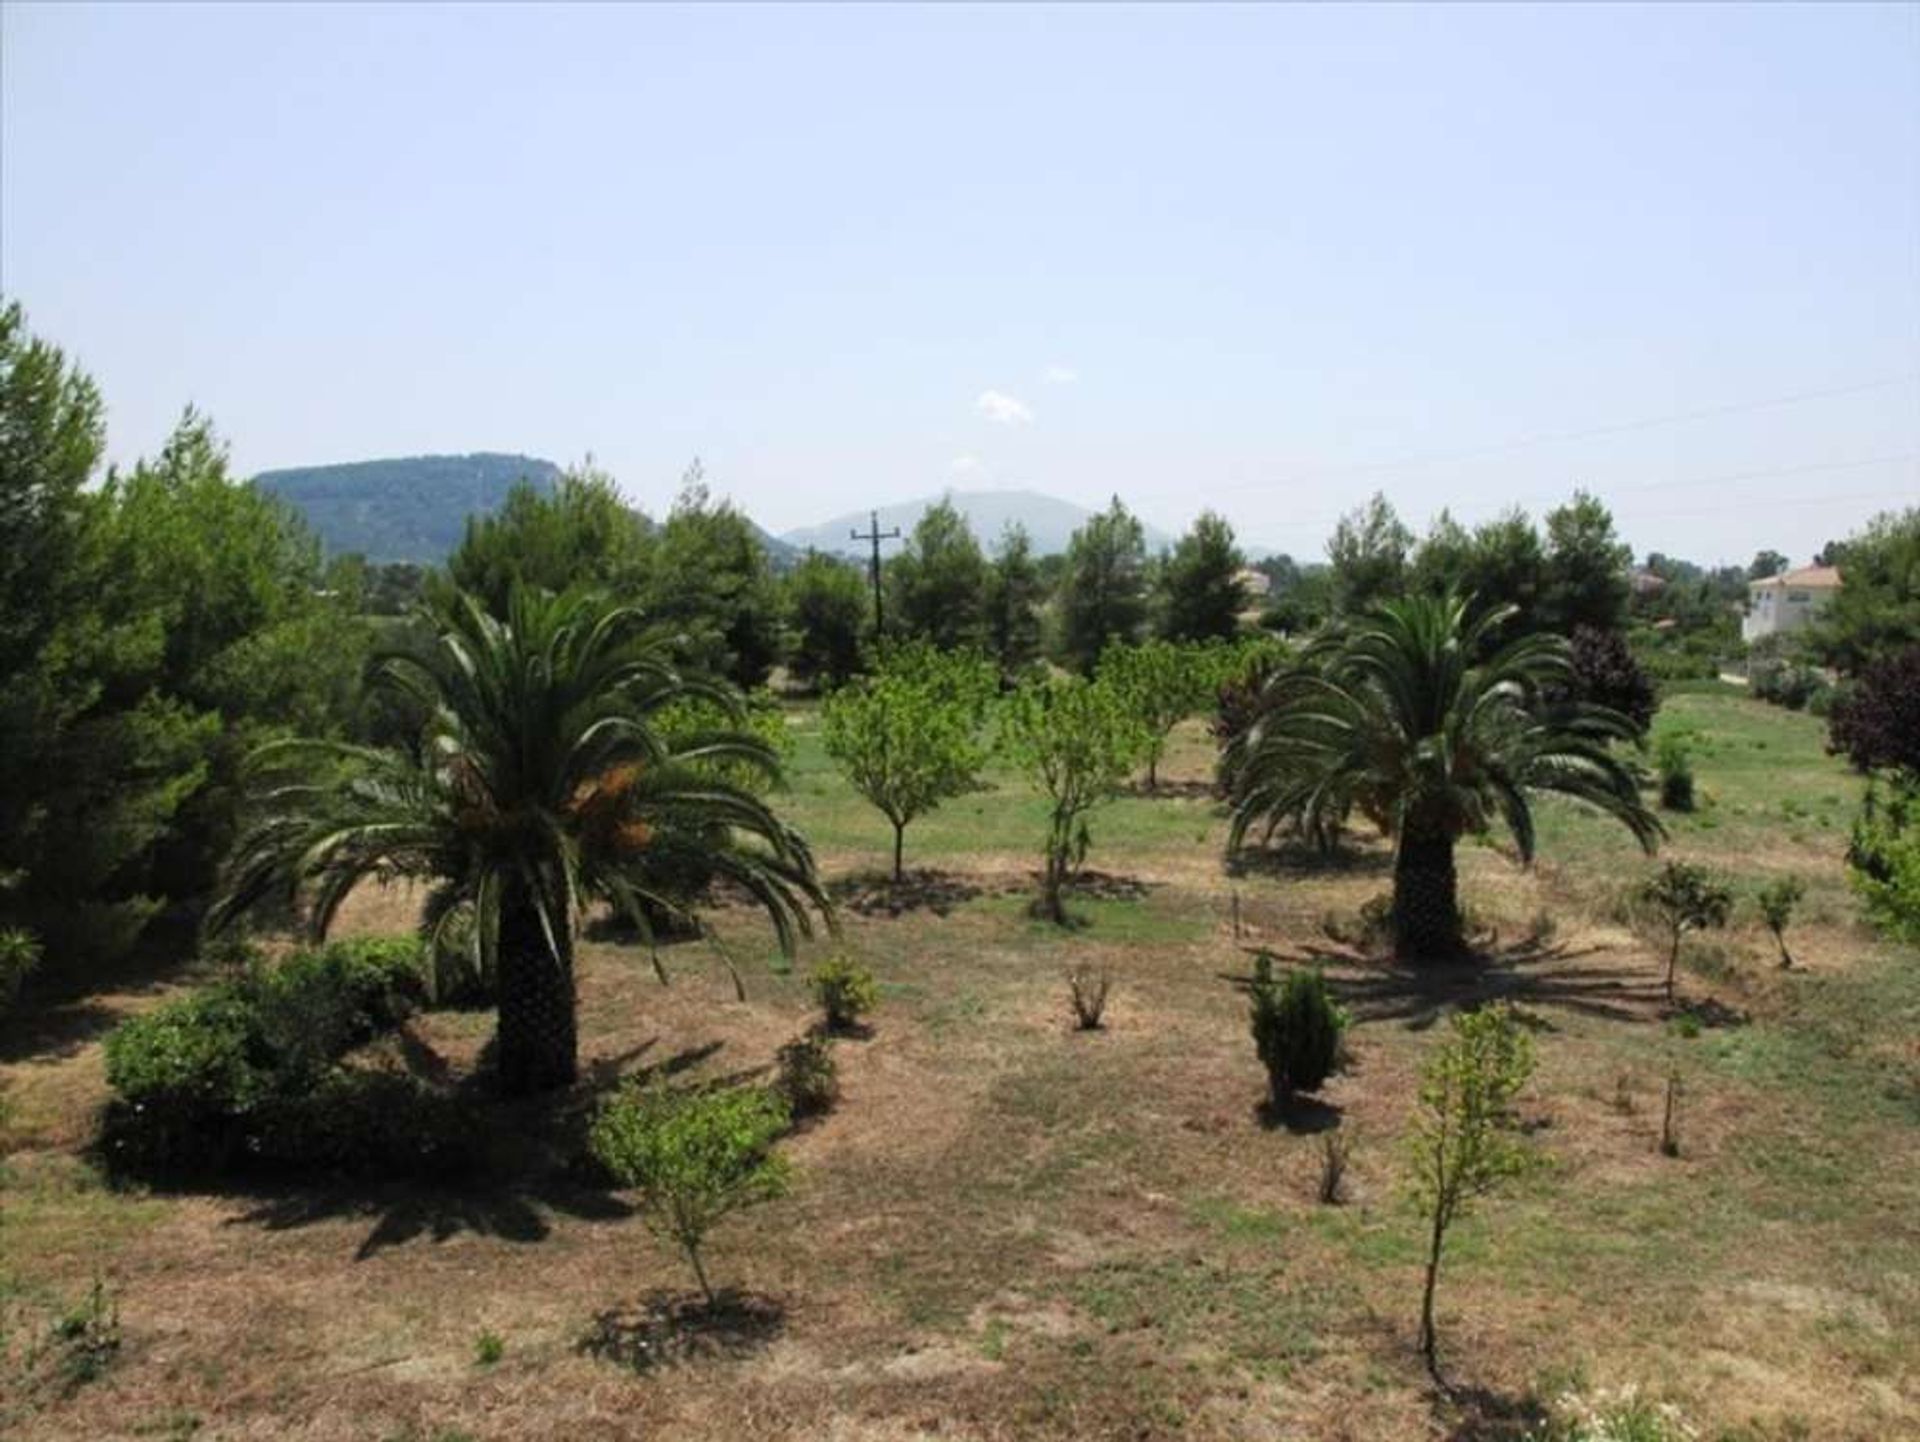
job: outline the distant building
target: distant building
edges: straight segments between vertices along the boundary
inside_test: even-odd
[[[1248,598],[1255,600],[1264,598],[1270,594],[1272,584],[1271,579],[1266,573],[1250,567],[1239,569],[1235,574],[1234,579]]]
[[[1742,623],[1742,639],[1750,643],[1767,636],[1797,631],[1809,625],[1826,607],[1840,588],[1841,578],[1838,568],[1827,566],[1810,566],[1750,582],[1748,607]]]
[[[1656,572],[1645,568],[1632,572],[1629,579],[1632,592],[1636,596],[1645,597],[1657,594],[1664,590],[1667,584],[1666,579]]]

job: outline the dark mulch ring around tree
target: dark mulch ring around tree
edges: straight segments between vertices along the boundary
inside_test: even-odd
[[[640,1372],[707,1359],[742,1359],[766,1348],[784,1332],[787,1313],[783,1303],[766,1295],[730,1288],[721,1290],[711,1302],[697,1292],[653,1291],[629,1307],[611,1308],[598,1313],[576,1347],[581,1353]]]
[[[930,868],[909,869],[898,882],[885,872],[869,872],[850,876],[832,883],[828,890],[839,905],[862,916],[897,916],[923,910],[944,918],[958,907],[988,894],[990,887],[963,876]]]

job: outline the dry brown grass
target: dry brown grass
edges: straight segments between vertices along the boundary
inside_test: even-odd
[[[1486,966],[1433,973],[1399,969],[1328,941],[1320,923],[1380,890],[1378,860],[1228,879],[1216,863],[1221,822],[1205,799],[1182,796],[1124,806],[1184,808],[1155,841],[1124,845],[1125,818],[1097,819],[1095,864],[1146,885],[1138,899],[1082,902],[1093,924],[1058,936],[1023,915],[1031,859],[1011,845],[942,845],[924,864],[971,894],[944,906],[848,910],[845,938],[884,983],[873,1036],[837,1047],[844,1096],[836,1110],[786,1143],[798,1173],[794,1196],[728,1226],[713,1243],[714,1277],[754,1298],[755,1319],[655,1366],[639,1343],[691,1282],[614,1195],[566,1178],[534,1147],[485,1185],[454,1189],[314,1187],[151,1196],[108,1192],[77,1159],[102,1096],[97,1021],[151,1001],[149,992],[94,998],[92,1020],[43,1018],[48,1047],[14,1044],[0,1073],[19,1114],[4,1201],[10,1308],[27,1328],[103,1268],[120,1299],[124,1347],[107,1373],[62,1402],[41,1395],[9,1419],[23,1438],[191,1435],[203,1438],[1200,1438],[1413,1439],[1511,1436],[1529,1389],[1576,1368],[1596,1383],[1636,1380],[1716,1422],[1830,1439],[1920,1435],[1913,1332],[1920,1319],[1912,1115],[1846,1090],[1903,1043],[1874,1033],[1811,1084],[1773,1064],[1812,979],[1779,979],[1738,936],[1734,974],[1685,988],[1753,1021],[1682,1043],[1663,1026],[1657,961],[1607,916],[1605,885],[1560,872],[1521,873],[1487,850],[1467,854],[1468,894],[1500,935]],[[1477,1392],[1456,1404],[1432,1396],[1412,1349],[1418,1230],[1401,1203],[1401,1143],[1429,1030],[1454,1006],[1508,997],[1543,1029],[1526,1115],[1552,1166],[1463,1229],[1442,1281],[1443,1347]],[[698,947],[673,948],[664,989],[637,950],[593,943],[580,956],[583,1057],[595,1086],[659,1065],[691,1078],[757,1074],[813,1016],[799,973],[752,972],[746,1003]],[[1359,1015],[1352,1060],[1293,1131],[1268,1129],[1242,1000],[1224,980],[1254,944],[1320,962]],[[1847,922],[1811,925],[1795,937],[1816,980],[1882,965]],[[1111,969],[1116,988],[1102,1033],[1072,1032],[1059,979],[1067,959]],[[416,1020],[411,1037],[457,1072],[471,1065],[488,1031],[486,1017],[452,1012]],[[1316,1202],[1320,1125],[1355,1137],[1341,1208]],[[1657,1155],[1659,1091],[1670,1063],[1686,1072],[1682,1156]],[[354,898],[349,928],[402,929],[416,899],[395,889]],[[829,875],[862,871],[872,852],[828,844]],[[1170,774],[1202,780],[1205,751],[1187,737]],[[744,912],[722,922],[743,955],[763,945]],[[506,1341],[496,1366],[474,1360],[483,1330]],[[1543,909],[1561,920],[1551,941],[1525,939]],[[503,1137],[529,1120],[503,1108]]]

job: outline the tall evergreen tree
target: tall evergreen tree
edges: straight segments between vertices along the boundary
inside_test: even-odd
[[[1246,591],[1238,575],[1245,563],[1229,523],[1212,511],[1204,511],[1178,541],[1161,574],[1162,611],[1160,628],[1163,638],[1175,641],[1200,641],[1231,638],[1238,629],[1239,615],[1247,603]]]
[[[845,682],[860,669],[863,634],[868,624],[868,583],[857,569],[835,558],[811,550],[785,579],[787,614],[791,635],[788,657],[788,669],[797,680],[807,683],[822,681],[833,687]]]
[[[1348,615],[1360,613],[1383,601],[1400,596],[1407,589],[1413,536],[1383,494],[1376,493],[1365,506],[1343,516],[1328,544],[1333,604],[1337,614]]]
[[[694,669],[722,675],[744,689],[762,685],[780,651],[780,597],[765,550],[751,524],[729,501],[714,502],[697,458],[684,477],[681,490],[661,530],[641,601],[647,616],[680,636],[679,657]]]
[[[1013,681],[1038,657],[1041,647],[1040,609],[1047,589],[1039,566],[1033,557],[1030,537],[1023,526],[1010,521],[999,540],[989,573],[985,622],[987,648],[998,664],[1003,681]]]
[[[1065,662],[1089,674],[1106,644],[1116,640],[1131,644],[1139,639],[1148,616],[1147,558],[1142,525],[1115,496],[1106,511],[1090,518],[1070,539],[1060,597],[1060,651]]]
[[[611,476],[590,466],[565,473],[549,493],[522,481],[495,514],[468,518],[464,539],[448,561],[448,574],[458,588],[481,598],[495,615],[504,615],[508,597],[516,582],[558,592],[585,585],[629,597],[639,594],[650,560],[651,526],[642,514],[628,506]]]
[[[888,579],[893,597],[892,619],[902,635],[946,649],[978,644],[982,639],[988,575],[987,562],[966,520],[948,497],[928,508],[915,526],[905,548],[888,566]]]
[[[1569,637],[1579,625],[1610,631],[1624,626],[1630,594],[1631,549],[1618,539],[1611,514],[1603,503],[1585,491],[1576,491],[1570,502],[1546,515],[1547,545],[1540,609],[1541,627]]]

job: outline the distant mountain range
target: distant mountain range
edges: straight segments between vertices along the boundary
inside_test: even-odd
[[[468,517],[497,511],[515,485],[523,481],[544,492],[552,489],[563,471],[549,460],[513,454],[477,453],[458,456],[419,456],[260,472],[253,483],[289,502],[316,532],[328,554],[361,553],[369,562],[441,564],[461,542]],[[778,568],[794,562],[800,553],[757,526],[753,527]]]
[[[468,517],[497,511],[515,484],[525,481],[543,492],[551,490],[563,472],[550,460],[514,454],[476,453],[386,459],[268,471],[255,476],[253,483],[289,502],[316,532],[328,554],[361,553],[369,562],[443,563],[461,541]],[[947,492],[982,546],[991,552],[1009,523],[1024,525],[1038,555],[1065,552],[1071,535],[1096,513],[1080,505],[1031,490]],[[868,549],[849,534],[867,529],[869,513],[861,510],[776,536],[754,526],[776,569],[786,569],[808,549],[865,559]],[[909,535],[925,511],[943,497],[930,496],[880,507],[879,526]],[[1143,527],[1149,552],[1172,546],[1174,539],[1150,526]],[[1251,558],[1266,554],[1262,548],[1246,547]]]
[[[990,551],[1010,522],[1025,526],[1037,554],[1065,552],[1071,535],[1096,513],[1084,506],[1028,490],[958,491],[945,493],[982,546]],[[860,510],[818,524],[784,532],[780,538],[794,548],[818,550],[825,553],[866,556],[866,546],[850,538],[850,532],[867,530],[871,513]],[[926,510],[944,498],[938,495],[879,507],[878,516],[881,530],[897,528],[906,536]],[[1173,545],[1171,538],[1149,526],[1143,528],[1149,552]]]

